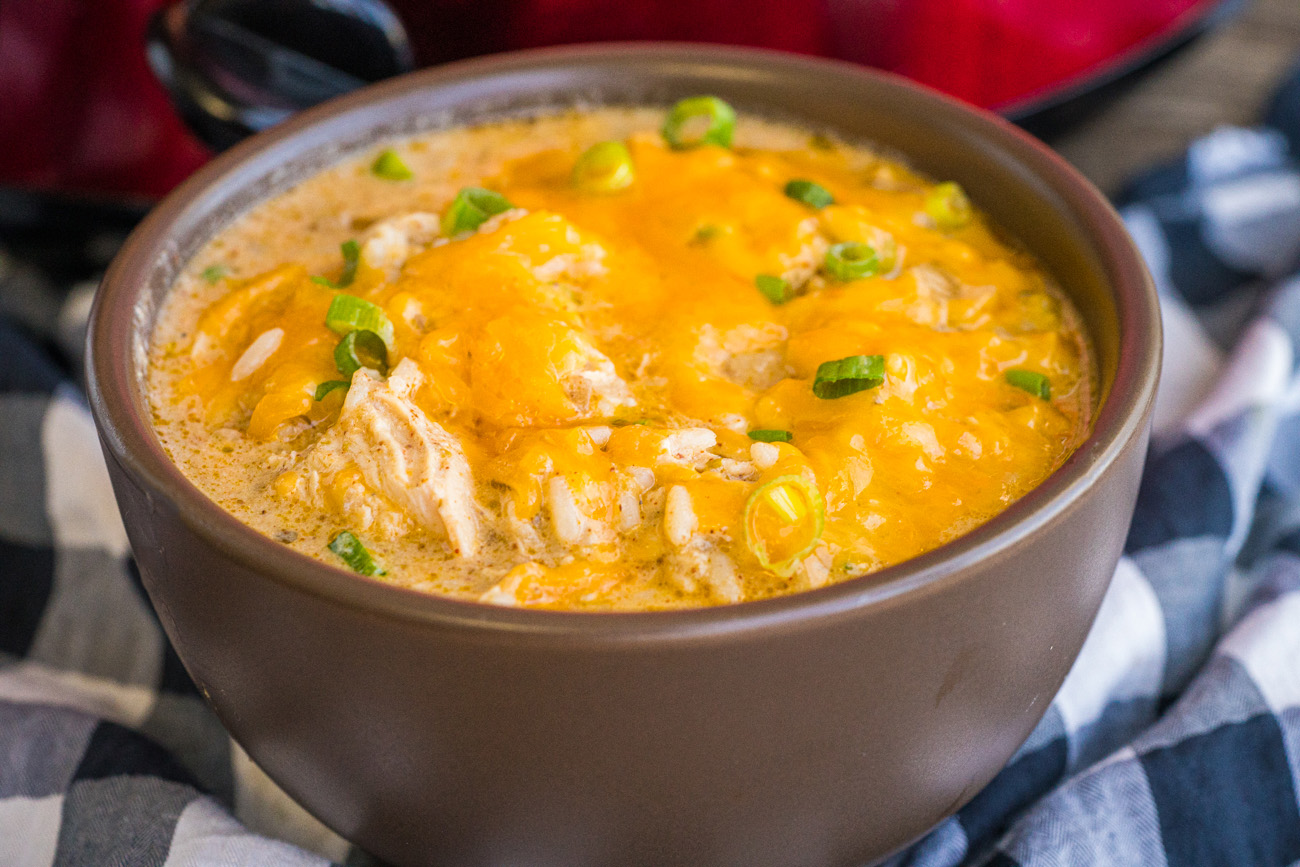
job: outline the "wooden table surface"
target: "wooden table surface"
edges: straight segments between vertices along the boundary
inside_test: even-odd
[[[1229,24],[1205,36],[1142,81],[1137,87],[1068,135],[1057,138],[1052,144],[1107,193],[1112,193],[1137,170],[1180,153],[1191,140],[1225,124],[1248,125],[1256,121],[1278,81],[1300,58],[1300,0],[1252,0]]]

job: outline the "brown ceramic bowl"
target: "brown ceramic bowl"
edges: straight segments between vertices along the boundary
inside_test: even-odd
[[[689,46],[598,46],[507,55],[450,65],[383,83],[306,113],[225,153],[164,201],[135,233],[110,269],[95,305],[90,342],[91,399],[119,502],[147,589],[182,660],[233,735],[271,776],[327,825],[383,858],[402,865],[845,865],[870,861],[906,844],[966,803],[1005,763],[1043,714],[1081,646],[1122,549],[1142,466],[1160,353],[1157,302],[1143,265],[1114,212],[1089,184],[1038,142],[995,118],[893,77],[839,63],[755,51]],[[740,109],[878,142],[936,177],[957,179],[994,218],[1039,255],[1082,309],[1096,345],[1104,389],[1094,433],[1057,473],[999,517],[955,542],[872,576],[785,598],[673,613],[584,614],[505,609],[398,590],[306,557],[242,526],[206,498],[169,462],[152,431],[141,371],[157,306],[188,257],[233,218],[296,181],[382,137],[584,102],[667,102],[694,93],[716,93]]]

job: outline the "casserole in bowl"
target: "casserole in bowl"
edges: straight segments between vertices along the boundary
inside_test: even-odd
[[[848,863],[878,857],[916,837],[974,795],[1006,761],[1041,716],[1083,641],[1122,547],[1140,472],[1159,357],[1158,317],[1153,289],[1116,216],[1096,192],[1041,145],[997,120],[890,77],[833,63],[741,50],[618,46],[546,51],[467,62],[389,82],[308,113],[223,155],[165,201],[131,239],[106,278],[93,319],[90,356],[92,401],[116,489],[146,586],[182,659],[231,732],[269,773],[329,826],[395,863],[490,863],[523,859],[569,863]],[[743,111],[878,144],[930,176],[957,180],[980,207],[1038,257],[1079,309],[1095,347],[1100,397],[1093,432],[1055,474],[990,522],[945,546],[867,577],[785,597],[703,610],[602,614],[515,610],[411,593],[309,559],[247,528],[206,498],[170,463],[153,430],[143,369],[159,304],[198,249],[240,214],[330,165],[399,135],[591,104],[664,104],[697,93],[714,93]]]

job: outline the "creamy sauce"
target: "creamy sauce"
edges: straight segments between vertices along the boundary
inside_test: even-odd
[[[982,524],[1050,475],[1088,433],[1094,403],[1092,360],[1078,317],[1037,263],[976,213],[960,226],[939,226],[926,203],[935,183],[873,152],[742,116],[733,147],[668,148],[661,137],[662,109],[608,109],[434,133],[391,143],[329,169],[245,215],[205,247],[178,280],[155,329],[149,376],[156,430],[172,459],[214,501],[257,530],[314,557],[342,566],[329,544],[344,529],[356,534],[395,585],[501,604],[584,609],[654,609],[741,601],[822,586],[914,557]],[[340,374],[326,312],[340,291],[378,305],[393,325],[386,374]],[[574,189],[572,167],[587,147],[606,140],[626,141],[636,175],[629,187],[604,193]],[[470,232],[446,238],[438,219],[465,185],[496,190],[513,206]],[[852,394],[817,396],[817,373],[826,362],[876,357],[882,375]],[[878,256],[876,274],[853,280],[827,264],[827,249],[844,242],[867,244]],[[782,191],[791,179],[811,179],[834,195],[834,204],[817,208]],[[392,149],[414,177],[392,181],[371,168],[384,149]],[[361,250],[355,276],[344,288],[340,245],[354,239]],[[780,291],[757,288],[758,275],[784,280]],[[322,382],[351,382],[317,399]]]

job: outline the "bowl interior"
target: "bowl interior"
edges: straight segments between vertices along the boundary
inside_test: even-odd
[[[997,223],[1037,255],[1078,305],[1094,343],[1100,375],[1100,409],[1092,437],[1055,475],[1005,513],[977,530],[916,560],[823,590],[730,608],[798,606],[800,597],[852,594],[864,580],[876,587],[904,578],[943,573],[944,562],[989,553],[1013,527],[1023,533],[1065,507],[1141,424],[1154,392],[1159,356],[1158,312],[1149,280],[1117,217],[1097,191],[1042,144],[996,118],[893,76],[843,64],[755,50],[641,45],[549,49],[458,63],[393,79],[311,110],[227,152],[190,179],[150,215],[109,272],[92,328],[92,397],[107,427],[106,442],[131,468],[201,511],[220,546],[251,548],[243,555],[285,559],[287,573],[337,572],[335,579],[374,585],[289,551],[196,503],[207,500],[171,467],[149,428],[143,375],[152,325],[159,305],[186,262],[215,234],[257,204],[379,140],[429,130],[587,105],[666,104],[687,95],[711,92],[742,111],[881,146],[934,178],[958,180]],[[413,594],[386,587],[396,610],[407,607]],[[451,602],[431,598],[414,605],[429,610]]]

